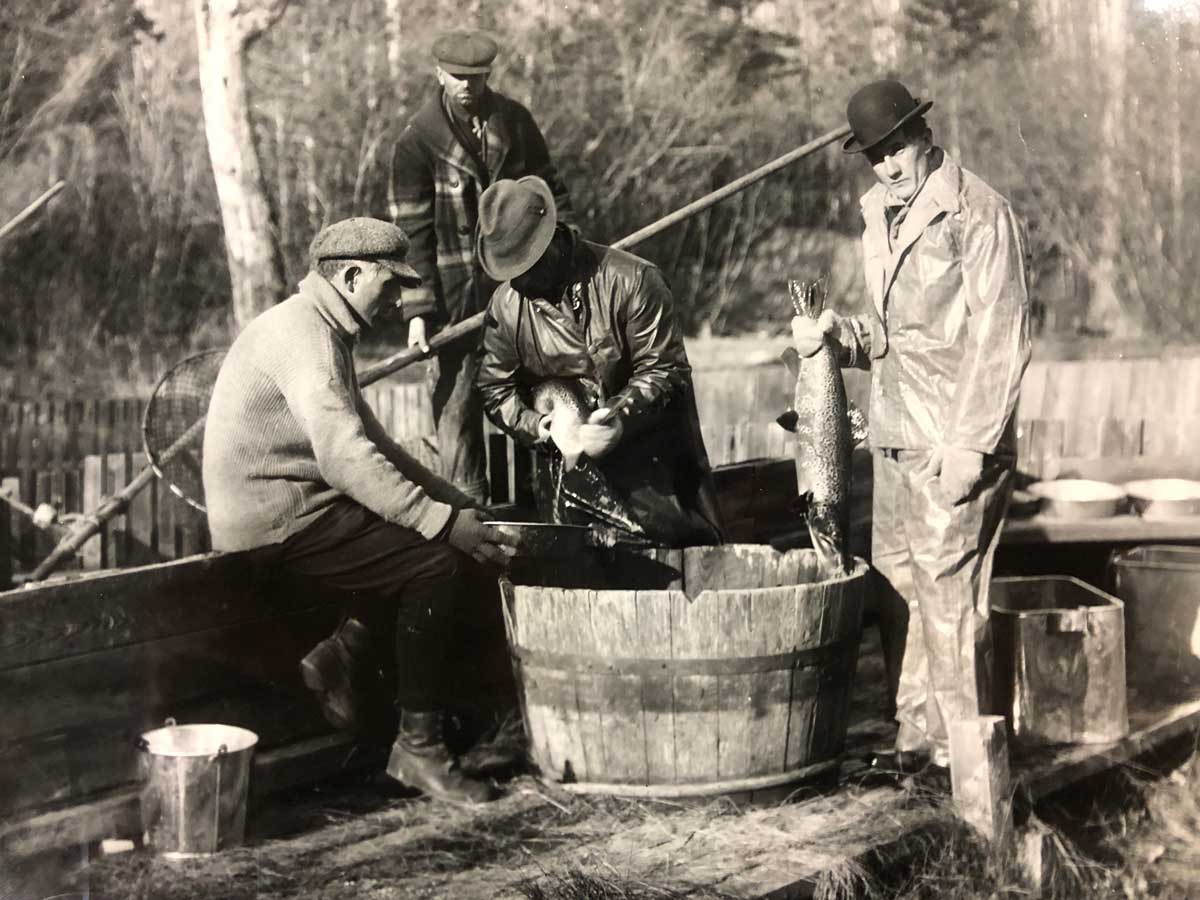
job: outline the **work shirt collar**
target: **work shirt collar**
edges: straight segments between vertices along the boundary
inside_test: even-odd
[[[299,284],[299,292],[310,301],[321,317],[343,339],[352,344],[357,341],[367,323],[326,278],[317,272],[311,270]]]

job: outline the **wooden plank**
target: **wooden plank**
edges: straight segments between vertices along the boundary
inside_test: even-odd
[[[144,565],[159,561],[162,557],[158,554],[157,515],[158,491],[163,486],[159,478],[153,478],[151,483],[131,500],[128,518],[129,542],[129,552],[128,565]],[[130,456],[132,474],[138,473],[147,465],[148,459],[145,453],[137,453]]]
[[[977,716],[949,721],[949,736],[954,804],[960,816],[990,843],[1001,848],[1011,847],[1013,839],[1012,790],[1004,718],[1000,716]]]
[[[83,461],[83,483],[82,506],[85,514],[93,514],[98,508],[104,496],[104,457],[99,455],[87,455]],[[103,567],[108,539],[107,533],[103,529],[100,534],[96,535],[81,547],[79,553],[82,566],[85,570],[95,570]]]
[[[1035,801],[1065,788],[1095,774],[1123,764],[1180,736],[1200,731],[1200,697],[1175,703],[1154,703],[1151,698],[1144,698],[1147,705],[1131,709],[1131,732],[1117,742],[1104,745],[1075,745],[1039,751],[1022,751],[1013,755],[1013,766],[1016,771],[1016,780]]]
[[[648,780],[649,761],[643,721],[642,679],[638,676],[606,674],[592,677],[597,696],[603,763],[603,780],[612,783],[646,784]],[[582,627],[591,629],[591,652],[596,656],[611,660],[639,658],[638,612],[636,592],[632,591],[599,590],[586,592],[589,621]]]
[[[103,564],[108,567],[121,567],[126,565],[129,557],[128,515],[122,511],[111,518],[106,527],[108,538],[105,548],[106,556]],[[104,493],[108,496],[114,496],[120,492],[128,482],[129,459],[126,453],[110,453],[104,459],[105,477]]]
[[[307,609],[320,603],[309,595],[280,586],[278,590],[262,590],[262,578],[244,554],[217,554],[122,571],[76,576],[0,594],[0,671],[172,636]]]
[[[756,768],[754,738],[760,736],[752,733],[756,710],[754,705],[758,674],[722,675],[717,681],[718,696],[717,719],[718,747],[717,774],[723,780],[733,780],[760,773],[762,759]],[[713,598],[718,600],[718,625],[717,658],[741,658],[761,655],[762,642],[754,627],[752,610],[753,600],[749,591],[721,591]]]
[[[14,572],[12,546],[12,514],[10,505],[2,498],[9,495],[10,486],[6,478],[0,485],[0,510],[0,591],[6,591],[12,587],[12,577]]]
[[[337,619],[335,608],[272,618],[269,629],[241,623],[5,670],[0,673],[0,697],[7,712],[0,727],[3,742],[12,742],[58,730],[77,728],[86,723],[112,723],[135,729],[174,714],[181,704],[222,693],[235,697],[254,687],[266,688],[277,683],[299,686],[298,662],[309,649],[328,632]],[[266,634],[270,635],[270,651],[264,650]]]
[[[1022,380],[1018,414],[1021,419],[1036,419],[1041,417],[1043,413],[1043,401],[1049,366],[1045,361],[1033,360],[1026,369]]]
[[[715,711],[719,700],[719,681],[716,676],[689,675],[673,677],[673,722],[677,775],[680,782],[717,780],[720,743],[719,724]],[[719,631],[720,615],[718,594],[705,590],[692,599],[684,592],[671,592],[671,629],[674,659],[709,659],[718,656],[720,638]],[[685,571],[685,584],[689,583]]]
[[[671,783],[677,780],[675,734],[673,726],[672,677],[665,675],[647,675],[642,680],[640,704],[642,709],[645,746],[647,783]],[[638,645],[637,654],[646,659],[672,659],[673,655],[671,626],[672,622],[672,595],[670,590],[655,591],[638,591],[635,599]]]

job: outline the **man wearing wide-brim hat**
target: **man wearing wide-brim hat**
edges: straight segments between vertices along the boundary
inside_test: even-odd
[[[429,471],[390,438],[362,398],[354,372],[353,349],[358,337],[390,313],[399,311],[422,279],[408,263],[409,243],[403,231],[390,222],[355,217],[332,224],[318,233],[310,248],[311,269],[292,296],[259,315],[239,335],[221,363],[205,423],[202,470],[209,523],[214,549],[246,552],[270,571],[298,582],[347,614],[339,628],[301,660],[301,673],[330,723],[342,730],[360,731],[368,721],[365,705],[380,667],[364,624],[381,614],[395,635],[380,634],[381,643],[395,648],[400,725],[387,770],[397,779],[435,796],[464,802],[492,799],[492,787],[457,770],[443,739],[442,722],[451,656],[461,620],[475,620],[494,604],[494,578],[479,564],[504,565],[511,556],[508,538],[483,523],[487,518],[472,499]]]
[[[479,198],[487,187],[498,179],[537,175],[552,186],[561,217],[571,218],[569,196],[548,152],[546,141],[529,111],[518,102],[490,88],[488,82],[499,47],[492,37],[480,31],[457,31],[439,36],[432,45],[438,88],[410,120],[393,149],[390,190],[394,221],[407,232],[413,245],[409,259],[424,281],[407,300],[408,345],[428,351],[428,340],[434,331],[464,320],[483,310],[495,284],[480,268],[474,254]],[[487,489],[482,413],[474,383],[478,365],[478,338],[473,336],[441,349],[429,369],[440,473],[469,495],[484,501]]]
[[[492,296],[484,331],[484,355],[478,382],[487,414],[494,423],[525,444],[540,447],[536,492],[543,517],[550,521],[621,528],[660,545],[681,546],[719,542],[720,530],[710,468],[699,428],[688,361],[668,286],[657,266],[632,254],[584,240],[576,229],[559,222],[553,192],[541,178],[528,177],[494,183],[481,199],[478,257],[484,270],[500,284]],[[534,409],[534,392],[549,379],[561,379],[587,412],[583,426],[573,405]]]
[[[1015,415],[1021,378],[1030,356],[1030,310],[1022,228],[1008,201],[935,145],[924,115],[934,104],[916,99],[902,83],[889,80],[867,84],[851,96],[846,110],[852,134],[842,149],[867,159],[878,182],[862,197],[864,270],[872,307],[867,315],[844,317],[828,310],[817,320],[797,316],[792,325],[796,349],[803,355],[814,353],[824,340],[833,341],[843,364],[872,370],[869,436],[874,458],[872,561],[879,574],[881,626],[887,668],[899,724],[894,753],[881,758],[894,772],[923,768],[924,778],[945,788],[949,761],[948,722],[989,712],[990,644],[988,590],[992,564],[1011,490],[1016,456]]]

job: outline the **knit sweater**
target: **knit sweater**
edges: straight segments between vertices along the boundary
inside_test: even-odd
[[[298,293],[256,317],[238,336],[222,364],[210,402],[204,438],[202,473],[214,549],[239,550],[276,544],[307,527],[338,498],[349,497],[390,522],[408,526],[431,540],[445,529],[454,508],[471,505],[469,499],[420,464],[389,437],[362,398],[354,372],[352,350],[363,322],[328,281],[313,271],[300,283]]]

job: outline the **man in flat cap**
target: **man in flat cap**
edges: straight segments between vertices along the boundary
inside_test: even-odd
[[[484,355],[478,382],[489,419],[522,443],[540,447],[537,494],[543,517],[550,521],[612,527],[661,545],[679,547],[720,542],[721,534],[710,468],[699,427],[689,365],[667,285],[658,267],[634,255],[584,240],[575,228],[558,221],[553,190],[540,178],[529,176],[516,180],[502,180],[489,187],[481,199],[478,257],[483,268],[499,285],[491,298],[484,333]],[[575,429],[571,404],[536,409],[534,396],[549,379],[559,380],[590,413],[587,423]],[[568,450],[581,461],[563,460]]]
[[[900,723],[894,753],[880,754],[878,762],[893,772],[921,770],[927,783],[948,789],[948,722],[988,711],[990,648],[988,589],[994,556],[1012,487],[1016,451],[1015,414],[1021,378],[1030,356],[1030,310],[1022,228],[1007,200],[935,145],[924,116],[932,101],[918,102],[899,81],[879,81],[864,86],[849,99],[847,153],[864,155],[878,182],[862,197],[864,269],[872,303],[869,314],[844,318],[829,310],[818,319],[793,319],[794,345],[802,355],[812,354],[828,339],[841,354],[841,364],[872,370],[869,436],[874,455],[872,561],[880,576],[881,627],[889,681]]]
[[[413,244],[409,259],[424,281],[406,300],[410,345],[429,352],[427,341],[434,330],[458,323],[483,310],[495,285],[480,268],[474,254],[479,197],[497,179],[536,175],[551,185],[563,219],[571,218],[569,196],[550,158],[545,139],[528,110],[518,102],[488,87],[488,79],[498,44],[482,32],[455,32],[439,37],[433,45],[439,89],[411,119],[394,148],[390,182],[394,221],[408,233]],[[482,412],[474,383],[479,361],[478,337],[472,336],[440,349],[429,371],[441,474],[470,496],[484,501],[487,491]]]
[[[377,219],[353,218],[330,225],[316,236],[310,248],[311,268],[294,295],[261,314],[240,333],[223,361],[213,391],[204,434],[203,478],[214,549],[249,552],[278,574],[311,585],[346,607],[381,606],[394,618],[400,728],[387,769],[391,775],[434,796],[466,801],[490,800],[491,788],[456,769],[442,738],[443,687],[457,622],[477,615],[496,600],[480,564],[501,565],[512,555],[506,538],[488,525],[474,501],[422,466],[388,436],[360,394],[351,352],[358,337],[385,315],[404,306],[405,295],[422,281],[406,260],[409,244],[401,228]],[[304,658],[301,668],[306,684],[317,693],[327,720],[350,730],[361,725],[360,689],[372,666],[368,638],[357,618],[347,618],[335,633]]]

